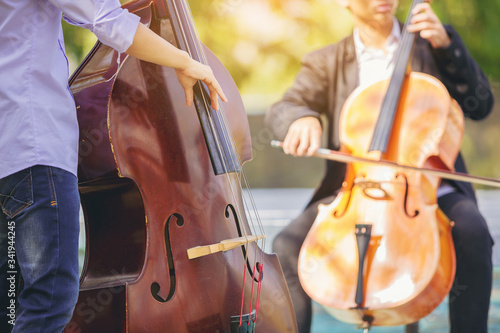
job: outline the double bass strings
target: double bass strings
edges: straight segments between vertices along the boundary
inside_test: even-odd
[[[240,170],[235,170],[239,188],[241,191],[242,178],[246,188],[246,192],[251,202],[251,206],[248,205],[246,196],[242,197],[244,207],[250,207],[248,216],[251,221],[250,226],[254,234],[258,234],[255,231],[255,223],[250,213],[253,212],[260,230],[264,235],[262,224],[259,217],[254,200],[249,188],[247,177],[243,170],[241,160],[235,145],[234,139],[228,130],[228,122],[221,103],[220,104],[219,110],[215,112],[220,123],[224,124],[222,129],[223,139],[232,148],[239,164],[235,164],[234,157],[230,154],[232,165],[236,165],[240,166]],[[252,313],[252,305],[255,282],[255,269],[257,266],[257,258],[260,257],[260,262],[263,263],[263,255],[265,248],[265,242],[263,238],[262,247],[258,254],[258,243],[254,248],[253,270],[249,266],[244,268],[244,274],[242,286],[242,291],[240,317],[240,326],[242,325],[242,321],[244,309],[245,279],[247,268],[252,274],[252,286],[250,294],[250,298],[249,313]],[[214,135],[217,144],[217,148],[221,157],[223,167],[231,190],[231,194],[237,210],[240,216],[246,216],[245,212],[241,207],[230,177],[228,173],[228,169],[219,140],[218,135]],[[206,65],[208,62],[205,54],[201,49],[197,31],[193,31],[191,25],[188,25],[192,38],[195,42],[195,48],[198,56]],[[256,315],[253,321],[257,321],[257,315],[259,306],[261,285],[263,270],[262,264],[258,264],[259,275],[257,280],[258,284],[255,306]],[[203,101],[205,108],[208,112],[208,117],[212,131],[216,129],[210,110],[210,106],[203,91],[202,83],[198,81]],[[244,256],[245,266],[248,265],[248,241],[245,246],[247,248],[244,252]],[[191,17],[191,22],[194,22],[191,11],[184,8],[184,13],[187,19],[187,12]],[[243,232],[248,240],[247,233],[245,229],[245,225],[242,225]],[[182,34],[186,39],[186,34],[181,25]],[[250,319],[246,325],[251,324]],[[179,10],[175,10],[178,16]],[[213,131],[215,133],[221,133],[217,131]],[[189,43],[186,44],[189,49]]]
[[[235,185],[242,189],[242,182],[245,185],[247,196],[242,196],[243,205],[248,208],[248,215],[242,209],[239,203],[238,197],[231,178],[228,173],[228,168],[223,157],[222,162],[231,190],[231,194],[237,210],[240,215],[249,217],[252,223],[248,223],[253,233],[256,234],[256,223],[260,232],[264,235],[262,223],[256,208],[255,202],[249,187],[247,178],[242,168],[240,172],[236,172],[236,174],[239,184]],[[220,102],[220,110],[216,112],[218,119],[224,126],[222,133],[224,142],[234,149],[237,161],[233,160],[233,156],[230,156],[232,164],[242,166],[241,159],[236,149],[234,139],[227,130],[229,128],[227,118]],[[188,25],[189,32],[196,44],[195,49],[196,55],[204,64],[208,64],[206,56],[200,49],[199,39],[197,31],[192,29],[191,25]],[[204,91],[202,83],[198,82],[202,96],[203,102],[206,110],[210,110],[210,103],[208,103],[206,96],[203,92]],[[183,13],[186,21],[194,22],[190,9],[183,8]],[[187,35],[182,24],[180,27],[189,54],[194,54],[187,42]],[[220,156],[224,156],[220,143],[220,139],[216,134],[215,138]],[[210,112],[207,113],[212,129],[217,133],[214,121]],[[175,1],[173,3],[176,8],[175,13],[180,23],[180,14]],[[265,241],[263,238],[260,256],[262,258],[265,248]],[[255,248],[254,265],[257,259],[257,245]],[[245,238],[248,237],[247,231],[242,227]],[[248,251],[245,251],[245,262],[248,258]],[[247,203],[249,199],[250,204]]]

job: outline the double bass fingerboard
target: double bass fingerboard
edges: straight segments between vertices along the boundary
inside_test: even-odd
[[[210,94],[205,84],[200,81],[194,87],[194,103],[204,135],[213,168],[216,175],[241,171],[241,165],[239,157],[234,146],[232,138],[225,122],[225,117],[221,111],[215,111],[210,104]],[[177,1],[175,0],[166,2],[178,47],[183,50],[188,52],[193,59],[202,63],[208,64],[196,30],[191,12],[185,1]]]

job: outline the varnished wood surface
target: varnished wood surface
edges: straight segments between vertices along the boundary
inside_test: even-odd
[[[269,189],[252,189],[252,194],[255,200],[264,228],[267,238],[267,246],[266,250],[271,251],[272,241],[278,232],[300,213],[312,195],[313,189],[307,188],[279,189],[275,188]],[[478,190],[477,194],[479,206],[487,221],[496,244],[500,244],[500,205],[500,190]],[[353,325],[341,322],[332,317],[317,303],[313,303],[314,313],[311,333],[354,333]],[[494,282],[490,308],[489,325],[490,332],[500,332],[500,246],[494,246],[493,262],[494,266]],[[447,321],[448,311],[448,304],[446,299],[439,307],[427,317],[420,321],[420,332],[441,333],[448,333],[449,329]],[[373,327],[370,333],[404,333],[404,326],[394,327]],[[83,256],[84,248],[84,233],[80,235],[80,252]],[[81,221],[83,227],[83,217]]]

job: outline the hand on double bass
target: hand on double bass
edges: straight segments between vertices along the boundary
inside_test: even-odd
[[[188,64],[184,69],[176,69],[177,78],[184,89],[186,96],[186,105],[189,106],[193,103],[193,86],[199,79],[208,85],[207,86],[210,92],[212,109],[219,110],[218,97],[219,95],[224,102],[228,102],[225,96],[210,67],[202,64],[192,59],[191,58]]]
[[[193,87],[199,79],[207,85],[210,92],[211,104],[215,110],[219,110],[218,96],[222,101],[227,102],[227,98],[209,66],[199,63],[191,58],[188,53],[177,48],[142,24],[139,24],[132,44],[126,52],[126,53],[139,59],[160,65],[174,68],[176,69],[177,77],[185,92],[186,98],[186,105],[189,106],[193,103]]]

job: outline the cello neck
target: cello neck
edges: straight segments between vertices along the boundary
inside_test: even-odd
[[[402,31],[401,41],[395,56],[396,60],[393,74],[390,80],[388,88],[382,104],[379,117],[375,127],[369,149],[369,151],[373,151],[386,152],[400,98],[401,93],[406,76],[410,71],[410,63],[412,56],[416,38],[414,33],[407,32],[407,27],[413,16],[412,11],[417,4],[424,2],[424,0],[413,0],[411,5],[410,10]]]

